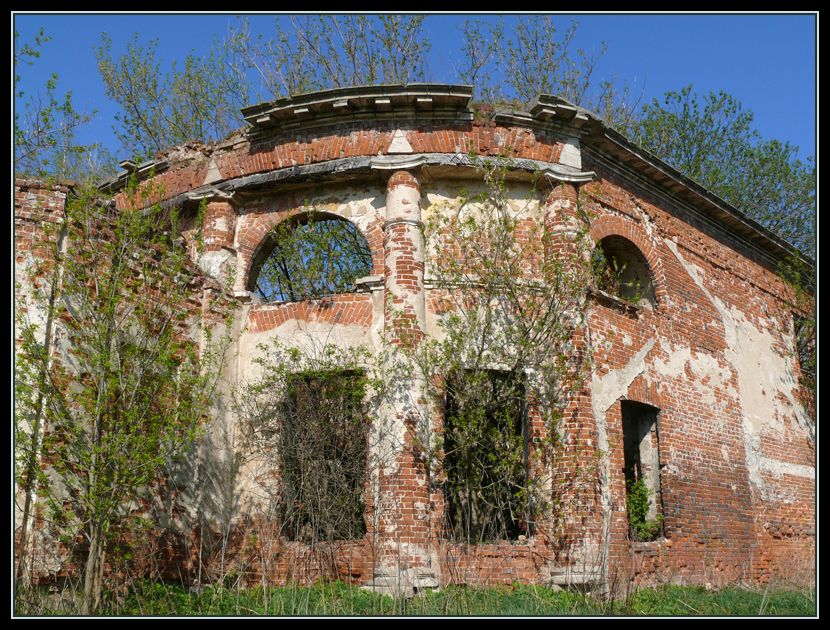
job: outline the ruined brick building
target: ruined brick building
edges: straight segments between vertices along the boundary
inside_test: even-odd
[[[290,346],[302,336],[379,352],[380,338],[403,334],[390,318],[390,296],[401,300],[411,328],[424,337],[435,333],[439,313],[420,227],[426,209],[453,200],[459,187],[481,184],[469,155],[511,157],[511,195],[533,195],[534,209],[564,217],[548,228],[567,234],[578,204],[591,210],[590,237],[638,278],[642,292],[637,303],[600,291],[589,292],[586,319],[593,351],[593,368],[581,397],[563,430],[582,467],[594,469],[587,499],[569,516],[560,537],[567,545],[533,532],[467,546],[447,540],[442,530],[446,501],[441,486],[419,462],[399,416],[401,438],[376,478],[378,495],[365,503],[385,502],[384,510],[356,540],[340,541],[335,562],[339,576],[363,584],[433,587],[447,582],[606,584],[632,577],[642,584],[669,581],[720,584],[741,580],[812,579],[815,543],[815,453],[812,423],[799,396],[799,366],[795,354],[793,293],[776,272],[781,261],[801,254],[754,221],[609,128],[590,113],[554,97],[541,96],[529,112],[474,112],[469,87],[419,84],[330,90],[244,109],[248,127],[221,144],[182,146],[147,164],[124,163],[125,173],[105,186],[122,208],[131,204],[123,185],[130,174],[158,191],[158,201],[183,208],[191,220],[188,230],[203,229],[204,249],[193,251],[194,260],[215,283],[204,292],[228,291],[236,307],[224,389],[254,378],[259,344],[277,337]],[[324,298],[266,301],[255,287],[275,226],[310,210],[355,226],[369,247],[371,271],[352,288]],[[287,579],[309,551],[299,533],[273,542],[251,534],[258,498],[253,468],[235,464],[234,413],[220,406],[200,456],[213,462],[212,474],[191,483],[215,489],[213,500],[198,507],[201,521],[225,536],[227,555],[253,578]],[[20,181],[16,193],[15,223],[18,263],[25,258],[33,208],[48,206],[59,215],[67,189]],[[659,533],[647,542],[630,539],[625,489],[635,469],[651,491],[650,514],[662,517]],[[178,532],[191,542],[171,559],[179,574],[192,575],[199,551],[192,533]],[[182,490],[186,513],[199,493],[192,487]],[[548,186],[529,187],[530,174],[542,175]],[[189,529],[183,517],[170,519],[170,528]]]

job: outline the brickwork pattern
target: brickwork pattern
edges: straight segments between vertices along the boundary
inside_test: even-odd
[[[805,582],[813,564],[815,539],[814,445],[786,398],[786,373],[777,392],[766,394],[769,412],[758,420],[746,389],[746,354],[736,352],[736,339],[766,344],[759,351],[779,365],[792,365],[792,291],[738,239],[700,219],[671,197],[643,187],[583,155],[583,169],[596,172],[595,180],[583,185],[563,184],[541,195],[555,254],[564,252],[576,221],[587,215],[593,241],[619,235],[634,244],[648,262],[656,296],[655,308],[632,307],[614,299],[591,297],[585,337],[576,343],[593,347],[594,373],[567,409],[562,423],[561,456],[551,465],[554,472],[553,505],[558,509],[551,538],[542,533],[525,541],[466,547],[441,541],[443,499],[411,438],[415,429],[410,426],[394,472],[381,472],[382,506],[367,505],[367,521],[382,515],[381,529],[346,545],[334,573],[362,583],[370,579],[379,536],[398,547],[398,558],[409,568],[432,563],[419,549],[431,549],[439,559],[434,567],[445,581],[499,583],[547,581],[553,568],[578,562],[603,564],[608,584],[682,582],[721,584],[747,579],[795,578]],[[344,294],[307,302],[251,305],[244,330],[257,333],[275,330],[289,321],[314,322],[387,330],[395,343],[417,343],[425,333],[423,318],[412,306],[413,295],[424,302],[428,319],[447,311],[448,301],[440,291],[424,288],[424,262],[417,245],[418,225],[377,216],[361,228],[371,247],[374,274],[383,276],[386,289],[381,313],[368,293]],[[209,169],[216,169],[224,180],[343,158],[377,156],[387,149],[401,123],[381,122],[347,124],[217,148],[203,147],[171,161],[169,168],[139,188],[156,187],[158,198],[170,199],[203,185]],[[621,400],[644,402],[659,409],[659,454],[664,537],[643,544],[629,541],[626,510]],[[274,192],[255,201],[213,200],[206,205],[204,232],[206,249],[231,251],[237,260],[236,291],[247,290],[252,268],[275,225],[305,210],[301,192]],[[420,123],[403,128],[414,153],[475,153],[558,162],[564,142],[553,133],[486,123]],[[36,228],[29,207],[56,207],[65,189],[40,191],[21,184],[15,219],[17,261],[29,248]],[[251,571],[281,580],[292,578],[311,553],[299,543],[281,549],[277,562],[261,561]],[[432,182],[402,169],[388,177],[386,199],[410,189],[427,196]],[[616,385],[612,399],[600,398],[601,386]],[[115,195],[120,208],[132,202],[124,191]]]

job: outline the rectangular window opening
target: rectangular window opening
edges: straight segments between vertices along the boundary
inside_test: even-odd
[[[464,370],[447,377],[444,423],[445,520],[447,538],[453,542],[480,543],[517,539],[521,535],[532,535],[533,524],[528,465],[528,425],[523,377],[514,373],[494,370]]]
[[[624,470],[626,486],[626,501],[630,534],[633,540],[642,541],[654,540],[662,534],[661,486],[659,456],[658,409],[649,405],[632,401],[621,401],[624,450]]]
[[[278,435],[281,492],[279,506],[283,536],[290,540],[307,542],[361,539],[366,533],[364,514],[369,422],[364,408],[365,376],[357,371],[319,371],[293,375],[288,379],[282,412],[284,420]]]

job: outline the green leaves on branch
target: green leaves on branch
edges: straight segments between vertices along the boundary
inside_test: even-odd
[[[86,190],[66,206],[64,250],[60,240],[52,240],[56,263],[44,270],[48,277],[58,274],[57,293],[53,300],[35,290],[41,309],[51,309],[49,320],[56,321],[55,350],[45,352],[40,336],[26,333],[18,353],[21,375],[31,379],[27,386],[42,399],[42,408],[18,406],[19,421],[41,412],[46,429],[40,458],[50,466],[41,486],[51,506],[53,523],[69,542],[82,533],[85,558],[85,613],[94,610],[100,597],[104,557],[115,550],[115,542],[131,525],[141,522],[143,497],[149,487],[163,479],[169,463],[187,453],[208,414],[220,366],[221,348],[214,343],[209,328],[202,340],[191,337],[191,329],[201,326],[201,310],[192,308],[194,274],[185,248],[177,242],[178,223],[176,214],[154,207],[138,211],[118,210]],[[37,287],[36,275],[29,279]]]
[[[752,126],[753,114],[743,108],[735,98],[722,91],[701,97],[688,85],[678,92],[668,92],[662,103],[656,99],[644,107],[638,121],[628,131],[633,140],[809,255],[815,256],[815,168],[812,157],[803,162],[797,157],[798,148],[778,140],[764,140]]]
[[[141,44],[137,33],[122,56],[114,58],[111,39],[105,34],[95,53],[107,96],[120,105],[121,111],[116,117],[115,134],[134,158],[151,159],[156,153],[193,140],[211,141],[220,139],[241,125],[239,109],[248,103],[248,90],[244,79],[226,60],[220,43],[216,42],[210,52],[204,57],[189,53],[180,67],[174,62],[168,72],[162,72],[157,56],[158,39]]]
[[[75,107],[71,91],[60,94],[58,89],[59,77],[53,72],[40,92],[29,94],[20,89],[22,66],[33,65],[40,56],[42,47],[52,39],[41,29],[32,43],[20,43],[15,31],[14,71],[15,99],[14,134],[15,174],[40,177],[49,176],[62,180],[73,178],[78,179],[94,164],[89,164],[90,159],[94,159],[93,147],[78,145],[75,140],[75,134],[78,128],[91,120],[95,114],[78,111]]]
[[[372,273],[372,257],[368,243],[358,228],[348,221],[312,211],[294,220],[289,219],[276,226],[267,237],[266,246],[270,249],[259,269],[252,270],[256,277],[252,287],[260,298],[267,302],[280,302],[323,297],[329,295],[353,290],[355,280]]]
[[[658,535],[661,529],[663,519],[662,515],[658,515],[653,519],[648,519],[651,491],[641,478],[628,484],[626,495],[626,505],[628,516],[629,528],[631,535],[635,541],[651,541]]]

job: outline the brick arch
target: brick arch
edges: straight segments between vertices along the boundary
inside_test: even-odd
[[[650,274],[654,289],[655,298],[658,306],[663,303],[667,295],[665,279],[660,258],[655,247],[651,242],[644,230],[632,221],[625,220],[619,217],[606,215],[597,218],[592,221],[589,233],[595,244],[609,236],[618,236],[630,241],[643,256],[648,264]]]
[[[268,253],[263,251],[270,247],[268,236],[274,228],[282,223],[313,211],[319,216],[348,222],[362,235],[368,244],[372,259],[372,274],[383,274],[383,245],[382,218],[378,217],[370,222],[365,229],[349,218],[332,211],[322,211],[303,206],[284,209],[279,208],[269,212],[244,214],[245,219],[237,234],[238,267],[237,282],[237,289],[248,290],[252,269],[257,258]]]
[[[634,379],[628,388],[625,398],[627,400],[644,403],[661,410],[663,409],[663,403],[659,388],[656,383],[647,382],[642,374]]]

